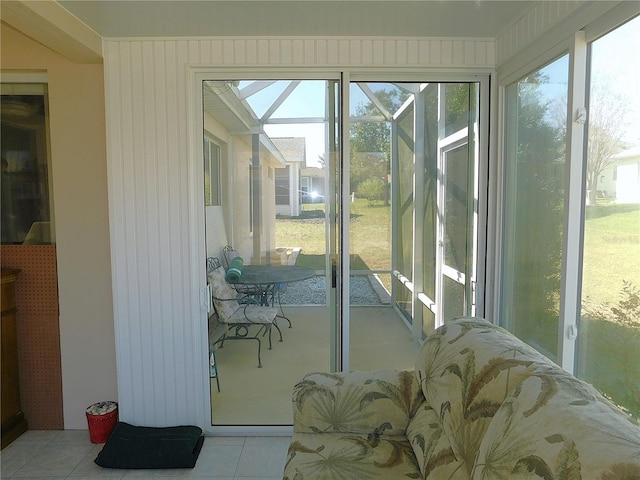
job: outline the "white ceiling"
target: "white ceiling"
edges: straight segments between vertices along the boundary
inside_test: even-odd
[[[394,0],[326,0],[322,1],[302,0],[236,0],[230,1],[208,0],[126,0],[59,0],[59,4],[103,37],[224,36],[400,36],[463,37],[494,37],[531,7],[535,1],[501,0],[426,0],[416,1]]]

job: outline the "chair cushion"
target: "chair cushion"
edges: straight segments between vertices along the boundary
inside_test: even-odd
[[[250,304],[248,305],[240,305],[238,309],[228,318],[226,323],[234,324],[239,323],[248,323],[271,324],[273,323],[278,311],[275,307],[262,306]]]
[[[240,306],[238,302],[235,300],[237,293],[227,282],[225,279],[225,272],[223,267],[219,267],[208,273],[208,280],[211,286],[213,294],[213,300],[216,310],[221,317],[221,321],[226,323],[234,314]]]

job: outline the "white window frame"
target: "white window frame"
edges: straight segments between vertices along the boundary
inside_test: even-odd
[[[221,166],[222,146],[208,135],[205,134],[204,138],[204,142],[206,142],[209,155],[208,160],[208,169],[212,182],[212,186],[213,188],[214,170],[215,166],[215,179],[217,183],[217,186],[215,190],[215,199],[214,196],[214,189],[211,187],[209,194],[209,198],[205,198],[205,206],[221,206]],[[217,148],[217,161],[213,162],[212,151],[213,151],[212,147]],[[204,151],[203,153],[203,161],[204,159]]]
[[[480,149],[479,158],[480,164],[478,170],[475,174],[479,176],[478,191],[487,192],[488,172],[490,117],[490,108],[489,95],[492,71],[485,69],[452,70],[447,72],[426,68],[417,68],[406,71],[397,68],[381,67],[374,74],[368,69],[347,68],[309,69],[298,69],[274,72],[273,68],[258,69],[228,68],[223,69],[200,67],[191,70],[194,87],[193,96],[194,105],[202,105],[201,85],[203,80],[247,79],[302,80],[315,80],[319,78],[326,80],[342,80],[342,110],[349,112],[349,90],[350,82],[411,82],[418,83],[426,80],[436,82],[469,82],[478,84],[481,104],[479,141],[476,147]],[[341,333],[341,338],[336,345],[337,352],[332,352],[332,361],[342,369],[349,368],[349,309],[348,301],[346,307],[342,304],[341,317],[337,326],[338,331],[331,331],[331,337],[337,337]],[[487,209],[484,198],[478,213],[479,225],[478,252],[483,256],[477,259],[477,269],[476,273],[479,283],[476,292],[483,292],[486,266],[484,251],[486,240],[482,232],[486,232],[485,222]],[[343,249],[341,279],[348,279],[350,274],[348,250]],[[349,151],[348,122],[341,122],[343,153]],[[199,107],[194,110],[192,119],[194,130],[202,132],[202,113]],[[341,194],[343,205],[349,205],[350,195],[348,188],[343,188]],[[483,296],[478,296],[476,310],[478,315],[483,315],[484,301]],[[242,431],[243,428],[229,430],[225,427],[212,427],[210,431],[215,432]],[[349,208],[344,208],[341,213],[343,223],[349,221]],[[205,418],[204,425],[211,425],[210,409],[203,411]],[[348,245],[350,241],[348,231],[341,237],[341,244]],[[348,282],[342,282],[346,286],[341,293],[343,298],[349,298]],[[203,370],[203,385],[209,385],[208,370]],[[207,351],[205,326],[203,326],[203,351]],[[194,184],[202,185],[202,179],[196,174],[194,178]],[[343,166],[343,174],[348,176],[349,163]],[[208,395],[204,404],[208,405],[209,400]],[[194,154],[201,153],[196,147]],[[415,304],[423,304],[421,300]],[[208,363],[208,356],[204,361]]]
[[[567,109],[567,183],[563,246],[558,334],[558,364],[570,374],[575,373],[578,320],[580,316],[582,263],[583,251],[585,203],[585,142],[586,130],[584,124],[578,121],[578,111],[586,107],[586,95],[588,83],[588,47],[590,43],[638,15],[638,4],[623,3],[581,30],[576,32],[553,48],[545,51],[526,64],[517,59],[507,63],[498,70],[498,119],[497,152],[498,163],[490,182],[497,187],[493,190],[490,202],[496,206],[495,212],[502,212],[504,205],[503,193],[505,186],[504,182],[505,142],[505,125],[508,120],[505,100],[507,87],[526,75],[543,67],[562,55],[569,53],[569,81]],[[498,214],[489,224],[495,223],[488,238],[492,256],[491,261],[496,280],[493,285],[501,285],[503,281],[501,264],[502,250],[501,238],[504,226],[502,215]],[[500,318],[501,288],[495,288],[491,295],[490,308],[487,313],[503,326],[507,319]]]

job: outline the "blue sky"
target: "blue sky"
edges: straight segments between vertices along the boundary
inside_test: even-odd
[[[626,125],[625,140],[636,145],[640,145],[640,16],[595,41],[592,47],[592,77],[594,82],[605,83],[610,91],[623,97],[629,109],[629,113],[624,123]]]
[[[323,80],[303,80],[275,112],[274,111],[270,118],[324,118],[327,93],[327,82]],[[319,166],[318,157],[328,155],[325,151],[325,124],[293,124],[289,125],[271,124],[265,125],[265,132],[272,137],[306,137],[307,166]],[[246,99],[259,117],[263,116],[277,98],[285,89],[289,81],[279,81]],[[350,109],[352,113],[356,111],[357,107],[369,102],[368,98],[356,84],[352,84],[350,91]],[[390,88],[390,83],[368,83],[369,86],[373,91]],[[241,82],[240,89],[246,86],[252,82]]]

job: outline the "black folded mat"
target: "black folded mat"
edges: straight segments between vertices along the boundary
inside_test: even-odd
[[[199,455],[204,439],[202,435],[202,429],[196,426],[180,426],[159,428],[134,426],[123,422],[117,423],[102,450],[95,459],[95,463],[106,468],[131,469],[152,469],[193,468]]]

